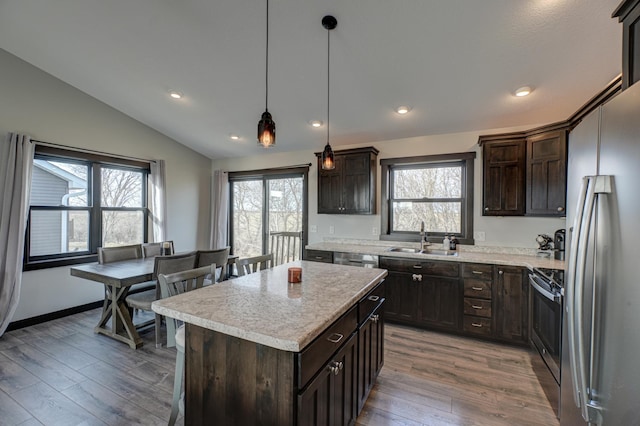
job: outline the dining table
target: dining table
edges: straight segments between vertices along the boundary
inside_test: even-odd
[[[104,264],[94,263],[72,266],[70,270],[70,275],[103,284],[105,289],[105,293],[101,316],[97,324],[94,328],[94,332],[102,334],[127,344],[134,349],[142,347],[143,341],[138,333],[125,300],[133,285],[153,281],[155,257],[148,258],[132,259]],[[233,264],[237,259],[238,255],[229,255],[228,264]]]

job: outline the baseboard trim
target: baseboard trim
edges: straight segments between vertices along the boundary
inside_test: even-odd
[[[8,326],[6,331],[9,331],[31,326],[57,319],[72,315],[90,310],[101,307],[103,304],[103,300],[98,301],[53,312],[17,321],[11,322]]]

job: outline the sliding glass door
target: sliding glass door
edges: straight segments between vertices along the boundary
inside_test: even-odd
[[[307,185],[308,167],[302,169],[280,170],[253,172],[243,172],[229,173],[230,187],[230,240],[233,253],[243,257],[254,256],[272,252],[269,236],[275,232],[302,232],[302,243],[304,247],[307,219]]]

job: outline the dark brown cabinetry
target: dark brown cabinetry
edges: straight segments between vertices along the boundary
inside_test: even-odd
[[[494,297],[495,337],[512,342],[526,344],[528,341],[528,330],[529,326],[528,311],[528,302],[529,286],[525,276],[525,272],[524,268],[505,266],[495,266]]]
[[[480,140],[483,150],[483,215],[490,216],[525,215],[525,180],[526,158],[526,145],[524,137],[518,138],[498,138],[494,140],[489,137],[480,136]]]
[[[462,289],[459,277],[459,265],[455,262],[426,261],[400,258],[380,257],[380,267],[388,270],[388,274],[385,287],[386,300],[385,319],[397,322],[447,330],[456,331],[461,328],[461,299]]]
[[[528,215],[562,216],[566,215],[566,176],[567,154],[567,138],[565,129],[533,135],[527,138],[526,197],[526,211]]]
[[[616,9],[613,14],[613,17],[617,17],[623,25],[622,80],[622,88],[623,90],[640,80],[640,0],[624,0]]]
[[[382,302],[385,300],[378,295],[371,295],[366,297],[381,302],[376,305],[373,311],[363,309],[362,311],[365,318],[359,326],[358,333],[358,364],[357,405],[357,412],[360,413],[384,363],[384,319],[383,321],[384,309]],[[381,289],[382,295],[385,290]]]
[[[318,214],[375,214],[376,204],[376,161],[378,150],[371,147],[346,150],[334,151],[335,159],[335,170],[321,170],[321,153],[316,153],[318,160]]]
[[[320,262],[327,263],[333,263],[333,251],[316,250],[310,249],[305,249],[305,260]]]
[[[472,264],[464,263],[462,267],[464,302],[463,313],[464,311],[463,326],[464,333],[487,336],[491,336],[493,331],[492,322],[493,308],[492,310],[493,282],[493,265],[481,264]]]

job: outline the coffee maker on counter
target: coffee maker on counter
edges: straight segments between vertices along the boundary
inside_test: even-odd
[[[559,260],[565,260],[565,251],[566,229],[560,229],[555,232],[554,237],[554,259]]]

